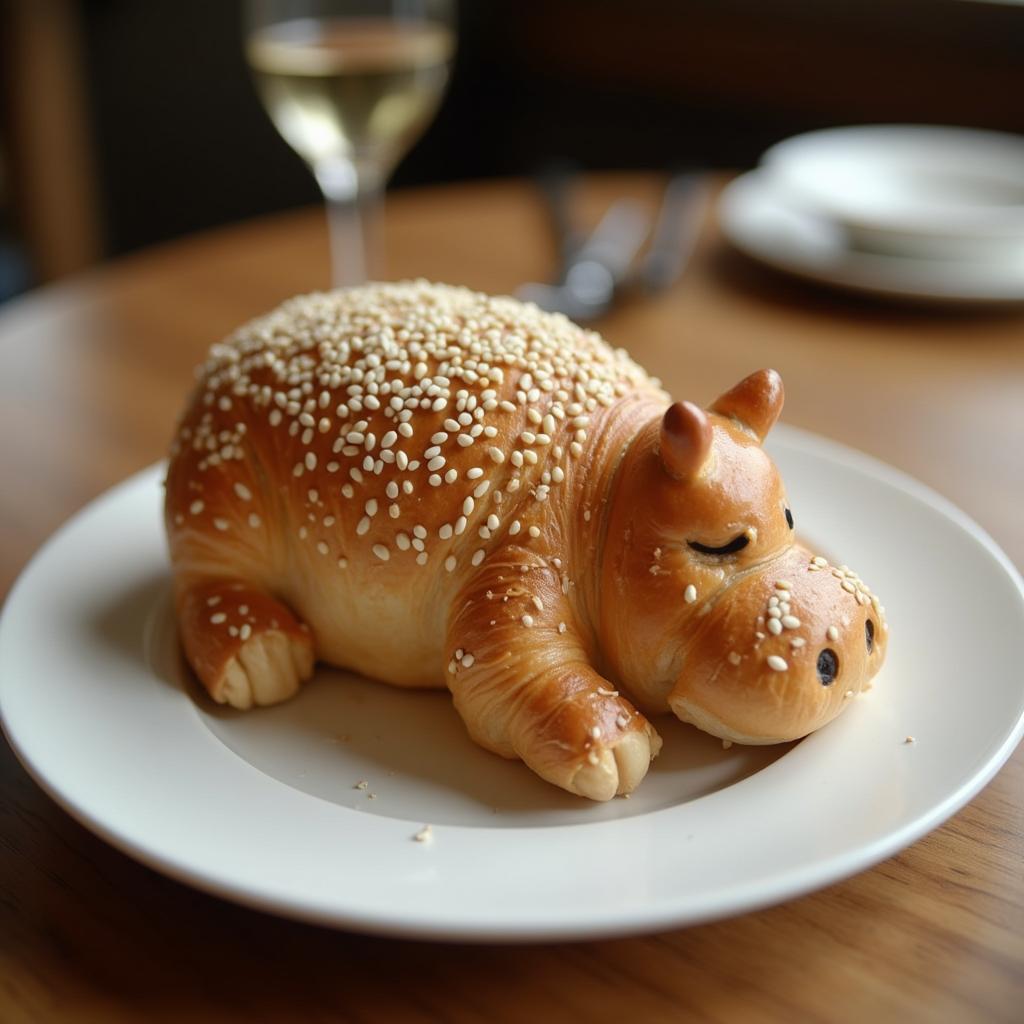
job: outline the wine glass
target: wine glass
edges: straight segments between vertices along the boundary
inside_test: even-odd
[[[455,43],[454,0],[247,0],[245,11],[245,49],[259,95],[278,132],[309,165],[326,200],[331,247],[333,284],[336,288],[364,283],[378,263],[373,221],[387,177],[434,116],[446,84]]]

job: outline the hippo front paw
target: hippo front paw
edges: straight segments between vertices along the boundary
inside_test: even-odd
[[[660,752],[662,741],[653,727],[646,725],[644,729],[625,733],[613,744],[600,748],[595,746],[590,750],[568,785],[569,791],[596,801],[606,801],[618,795],[631,794],[646,775],[651,762]]]

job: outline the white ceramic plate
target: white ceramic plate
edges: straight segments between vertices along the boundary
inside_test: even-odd
[[[820,130],[795,136],[773,146],[762,156],[762,165],[779,187],[794,198],[880,242],[891,245],[975,247],[1009,241],[1024,243],[1024,138],[1012,134],[951,127],[919,125],[867,125]]]
[[[764,171],[752,171],[733,180],[722,193],[717,213],[725,237],[743,253],[772,267],[814,281],[849,290],[921,302],[999,304],[1024,302],[1024,249],[1015,257],[1004,253],[997,259],[937,259],[859,250],[851,246],[848,230],[836,221],[818,215],[791,200]]]
[[[1008,757],[1024,730],[1024,692],[1018,646],[1024,623],[1024,594],[1013,567],[976,525],[928,489],[874,461],[809,435],[779,428],[771,446],[785,474],[798,523],[856,567],[885,600],[892,633],[888,661],[874,688],[828,728],[789,748],[729,750],[673,719],[659,721],[666,750],[635,797],[597,806],[571,798],[469,743],[445,694],[409,694],[323,670],[292,704],[243,714],[216,708],[199,694],[181,663],[175,640],[160,514],[159,467],[134,476],[77,514],[37,555],[9,597],[0,626],[0,710],[9,740],[32,775],[72,815],[109,842],[167,875],[239,902],[301,919],[380,933],[478,940],[587,937],[663,929],[745,911],[813,890],[878,862],[940,824],[978,791]],[[432,842],[411,838],[429,822]]]

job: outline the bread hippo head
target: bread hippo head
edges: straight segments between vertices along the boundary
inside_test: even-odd
[[[602,618],[606,655],[617,674],[648,710],[668,707],[681,719],[725,740],[760,745],[797,739],[826,724],[867,687],[884,660],[887,636],[883,607],[859,577],[845,566],[836,567],[795,540],[794,519],[778,470],[761,445],[782,409],[783,389],[779,374],[765,369],[749,376],[704,410],[688,402],[676,403],[640,436],[624,458],[613,501],[603,567],[605,585]]]

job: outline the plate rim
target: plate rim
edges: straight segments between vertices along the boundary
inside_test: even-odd
[[[17,758],[39,787],[77,822],[123,853],[166,876],[204,892],[255,909],[314,924],[396,937],[465,942],[523,942],[602,939],[693,925],[778,904],[835,883],[870,868],[903,849],[952,816],[985,787],[1008,760],[1024,735],[1024,713],[1020,714],[1001,742],[958,787],[901,827],[864,846],[847,849],[819,860],[810,868],[799,865],[766,885],[761,878],[747,879],[725,899],[685,911],[669,899],[667,905],[649,904],[641,914],[623,918],[621,911],[578,913],[566,922],[541,923],[531,920],[418,919],[402,909],[339,912],[338,908],[293,898],[290,902],[217,875],[191,869],[176,862],[173,856],[142,845],[75,804],[22,746],[9,724],[4,699],[5,687],[0,676],[0,727]],[[870,475],[938,511],[980,546],[1012,582],[1024,609],[1024,583],[1015,565],[984,529],[950,500],[905,472],[859,450],[799,428],[783,425],[776,436],[781,444],[835,461],[848,468]],[[9,593],[0,612],[0,642],[11,607],[39,559],[85,512],[160,473],[164,463],[156,463],[115,484],[69,517],[34,554]],[[585,823],[595,829],[619,827],[619,821]],[[502,831],[542,831],[534,827]],[[446,832],[466,828],[445,825]]]

